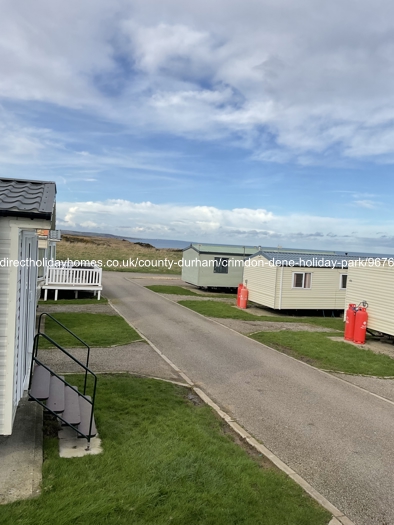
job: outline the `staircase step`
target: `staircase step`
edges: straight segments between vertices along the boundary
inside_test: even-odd
[[[65,408],[65,383],[60,379],[64,379],[64,377],[59,378],[53,375],[50,381],[50,387],[48,399],[46,405],[46,407],[54,412],[59,413],[63,412]]]
[[[32,379],[30,391],[29,390],[30,395],[40,400],[44,400],[49,397],[50,385],[51,374],[47,369],[40,365],[35,365]]]
[[[87,436],[89,433],[89,429],[90,421],[92,406],[84,397],[80,396],[79,401],[81,416],[81,422],[78,427],[81,432]],[[97,432],[95,424],[94,418],[93,416],[92,427],[90,437],[95,436]],[[87,399],[91,400],[91,396],[86,396]],[[82,435],[78,437],[83,437]]]
[[[81,421],[81,417],[79,399],[79,394],[72,389],[68,385],[65,388],[65,408],[62,417],[66,422],[74,426],[79,425]]]

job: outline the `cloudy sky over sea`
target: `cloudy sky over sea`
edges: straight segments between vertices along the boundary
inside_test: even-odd
[[[0,0],[0,176],[56,181],[58,192],[58,229],[113,233],[131,237],[172,239],[240,244],[394,252],[393,192],[394,188],[394,5],[393,1],[337,0],[225,0],[186,2],[179,0],[34,0]]]

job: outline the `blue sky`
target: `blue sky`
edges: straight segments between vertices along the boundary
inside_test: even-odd
[[[0,176],[57,181],[58,228],[112,233],[145,238],[165,238],[196,241],[394,253],[394,221],[392,216],[394,141],[394,4],[387,0],[372,4],[366,1],[258,0],[202,0],[194,4],[173,0],[93,0],[61,2],[57,0],[2,1],[0,23]]]

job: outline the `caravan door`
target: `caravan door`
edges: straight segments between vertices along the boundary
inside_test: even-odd
[[[37,276],[37,269],[34,263],[37,261],[38,249],[37,234],[33,231],[21,231],[19,238],[19,260],[21,264],[19,268],[17,298],[16,321],[15,372],[14,409],[16,409],[19,401],[23,395],[24,390],[28,387],[29,376],[33,347],[33,343],[35,332],[35,326],[37,299],[36,298]]]

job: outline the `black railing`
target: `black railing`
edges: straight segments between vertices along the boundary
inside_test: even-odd
[[[87,353],[86,362],[84,366],[77,360],[73,356],[63,349],[59,347],[60,349],[75,361],[82,366],[88,370],[89,365],[90,355],[90,349],[89,345],[64,325],[49,313],[43,312],[39,317],[37,332],[37,335],[41,334],[46,335],[41,332],[41,323],[43,316],[48,317],[55,322],[86,347],[87,349]],[[87,371],[85,371],[84,390],[84,394],[86,393]],[[34,355],[37,356],[38,347],[38,343],[36,348],[34,344]],[[49,338],[52,343],[58,346],[56,342]],[[45,337],[48,338],[48,336]]]
[[[29,387],[29,397],[38,403],[64,423],[74,429],[78,434],[87,439],[89,448],[92,431],[97,381],[97,375],[88,367],[90,355],[90,348],[86,343],[70,330],[51,315],[46,313],[42,313],[39,318],[38,329],[34,339],[32,360],[30,372]],[[91,410],[88,434],[84,434],[80,429],[65,420],[62,416],[48,408],[43,401],[32,395],[30,391],[35,364],[42,366],[52,375],[56,377],[80,396],[82,396],[91,406]],[[57,374],[41,361],[37,358],[40,337],[44,338],[75,362],[77,364],[84,369],[85,373],[83,394],[79,391],[62,377]],[[41,332],[41,320],[44,315],[49,317],[84,345],[87,349],[87,357],[85,365],[71,354],[45,333]],[[86,393],[87,385],[87,379],[89,373],[93,379],[93,390],[90,400]]]

